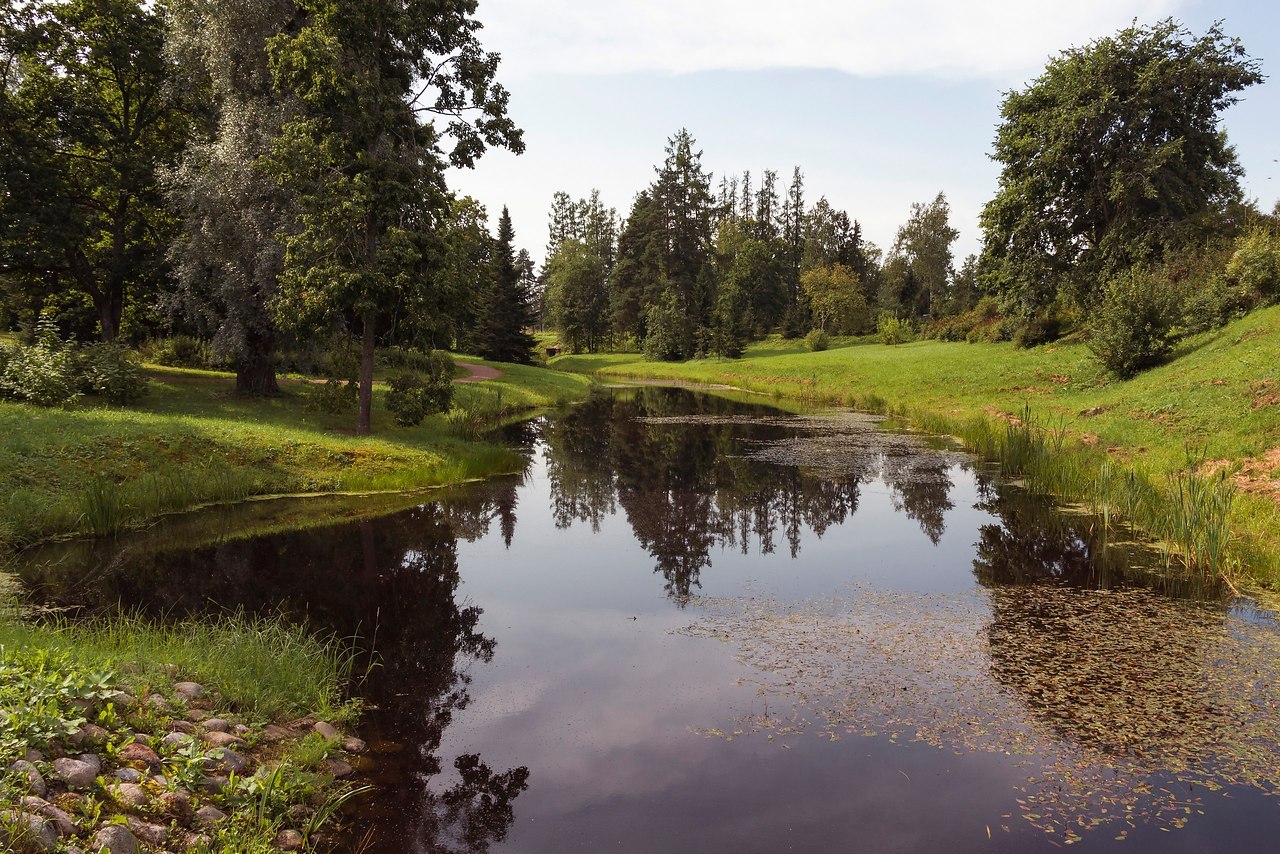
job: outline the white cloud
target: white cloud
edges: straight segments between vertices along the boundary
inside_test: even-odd
[[[1184,0],[840,0],[488,0],[481,0],[478,16],[485,26],[481,41],[504,56],[503,76],[526,76],[543,73],[685,72],[799,67],[835,69],[862,76],[901,74],[1000,78],[1040,68],[1048,56],[1069,45],[1079,45],[1127,25],[1133,18],[1145,23],[1177,13]]]

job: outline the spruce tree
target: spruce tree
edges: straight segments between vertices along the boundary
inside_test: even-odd
[[[528,364],[532,363],[533,336],[528,330],[536,323],[529,286],[517,263],[514,245],[514,230],[508,209],[504,207],[500,218],[493,259],[492,289],[481,309],[481,322],[476,336],[481,357],[494,361]]]

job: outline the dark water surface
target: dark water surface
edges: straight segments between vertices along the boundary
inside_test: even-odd
[[[515,427],[509,438],[529,455],[525,475],[444,492],[411,509],[282,534],[239,536],[247,520],[221,511],[175,520],[121,541],[69,544],[30,555],[22,577],[38,603],[92,609],[117,603],[172,617],[238,607],[285,613],[339,633],[373,638],[382,663],[359,689],[374,704],[362,731],[375,750],[367,775],[381,790],[358,810],[356,834],[375,852],[725,852],[1122,850],[1188,852],[1278,850],[1280,754],[1276,741],[1280,646],[1272,617],[1189,585],[1155,582],[1138,567],[1156,560],[1139,545],[1100,542],[1090,517],[1062,513],[1006,484],[942,442],[885,431],[857,415],[793,416],[684,389],[615,390],[565,415]]]

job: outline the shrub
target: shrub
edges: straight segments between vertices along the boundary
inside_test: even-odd
[[[306,397],[305,406],[309,410],[332,415],[348,414],[356,408],[358,386],[355,381],[347,380],[330,379],[324,383],[312,383]]]
[[[890,345],[895,345],[912,341],[912,330],[909,322],[900,319],[890,312],[882,312],[877,321],[877,331],[883,344]]]
[[[1235,250],[1227,264],[1226,274],[1246,289],[1269,301],[1280,295],[1280,236],[1273,231],[1261,228],[1256,228],[1237,239]]]
[[[215,369],[218,365],[207,343],[191,336],[178,335],[167,338],[156,339],[149,343],[145,349],[150,360],[157,364],[170,367],[179,367],[197,369]]]
[[[1122,274],[1108,282],[1104,290],[1104,297],[1091,326],[1090,347],[1104,367],[1120,378],[1128,378],[1159,363],[1171,350],[1175,338],[1172,328],[1177,315],[1176,298],[1161,278],[1148,271],[1135,269]]]
[[[1017,328],[1013,334],[1012,340],[1015,347],[1025,349],[1056,341],[1061,337],[1063,326],[1063,319],[1055,307],[1051,307],[1034,316],[1028,321]]]
[[[137,357],[127,348],[117,343],[99,343],[83,347],[78,355],[78,367],[81,391],[100,396],[111,404],[124,405],[135,403],[147,393],[147,381]]]
[[[824,330],[816,329],[811,331],[805,336],[804,341],[805,347],[812,352],[820,352],[828,349],[830,345],[830,337]]]
[[[449,410],[452,403],[454,390],[453,379],[453,362],[448,356],[438,351],[425,355],[422,363],[426,369],[423,374],[403,373],[392,377],[389,381],[390,389],[386,398],[386,406],[400,426],[417,426],[428,415]]]
[[[73,347],[59,338],[56,325],[51,318],[42,318],[38,321],[34,345],[10,347],[4,359],[4,370],[0,377],[0,396],[43,406],[60,406],[72,403],[80,396],[76,354]]]
[[[643,344],[643,352],[646,358],[652,361],[676,361],[684,358],[684,349],[682,343],[682,334],[684,323],[675,304],[674,298],[669,296],[666,300],[649,308],[646,318],[647,331]]]

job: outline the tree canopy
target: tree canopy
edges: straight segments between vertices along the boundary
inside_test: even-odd
[[[985,287],[1004,296],[1009,306],[1027,314],[1053,301],[1061,291],[1086,306],[1097,300],[1101,281],[1135,264],[1155,261],[1172,248],[1195,240],[1212,227],[1212,216],[1240,197],[1240,166],[1217,121],[1221,112],[1239,99],[1237,93],[1262,80],[1258,61],[1248,57],[1239,39],[1226,37],[1216,24],[1200,37],[1170,19],[1150,26],[1135,25],[1050,60],[1043,74],[1025,89],[1006,93],[992,157],[1003,166],[997,194],[985,207],[980,218],[985,234],[981,267]]]

